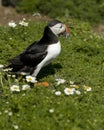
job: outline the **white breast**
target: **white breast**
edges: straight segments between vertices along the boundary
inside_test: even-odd
[[[60,53],[61,49],[61,47],[60,40],[58,43],[54,44],[48,46],[47,51],[48,52],[47,55],[42,62],[39,63],[36,70],[33,71],[35,72],[31,75],[34,76],[36,77],[39,72],[41,68],[47,65],[53,61]]]
[[[49,57],[50,55],[50,58],[55,58],[60,54],[61,48],[60,42],[59,42],[56,44],[49,45],[48,50],[47,48],[48,54]]]
[[[48,64],[53,60],[60,54],[61,50],[61,46],[60,41],[56,44],[49,45],[49,46],[47,50],[48,53],[45,59],[44,59],[46,63],[44,64],[47,65]]]
[[[42,67],[47,65],[59,55],[61,50],[61,46],[60,41],[58,43],[54,44],[48,46],[47,51],[48,52],[46,57],[45,58],[39,65],[39,66],[43,66]]]

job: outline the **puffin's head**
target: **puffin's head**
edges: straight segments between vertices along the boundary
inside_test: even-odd
[[[57,20],[53,20],[49,22],[48,26],[54,34],[58,36],[62,35],[66,36],[66,39],[69,35],[69,30],[66,25],[61,22]]]

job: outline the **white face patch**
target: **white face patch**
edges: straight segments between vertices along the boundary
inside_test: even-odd
[[[51,27],[50,28],[55,35],[57,35],[65,31],[66,27],[64,24],[60,23],[57,24]]]

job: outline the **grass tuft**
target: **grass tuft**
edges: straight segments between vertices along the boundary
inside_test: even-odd
[[[90,24],[74,20],[71,20],[71,22],[63,20],[68,24],[66,25],[71,26],[71,35],[67,42],[65,38],[61,37],[60,40],[62,44],[62,51],[60,55],[53,63],[42,70],[38,76],[39,83],[28,82],[20,77],[18,78],[3,71],[2,65],[0,69],[0,106],[0,130],[12,130],[16,129],[21,130],[27,129],[25,130],[51,130],[51,129],[55,130],[59,129],[64,130],[103,130],[104,128],[103,116],[104,110],[104,98],[103,93],[104,89],[103,84],[104,86],[104,39],[103,35],[97,34],[91,31]],[[1,26],[0,29],[0,64],[1,64],[5,65],[7,64],[6,60],[13,57],[24,50],[28,45],[34,41],[39,39],[42,35],[43,29],[47,22],[36,22],[34,23],[27,21],[24,22],[28,22],[28,26],[23,26],[16,23],[16,27],[12,27],[8,26],[5,27]]]

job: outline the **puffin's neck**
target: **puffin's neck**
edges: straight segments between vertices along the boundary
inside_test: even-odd
[[[53,44],[58,42],[59,40],[58,41],[58,36],[55,35],[48,26],[46,26],[44,32],[43,36],[40,41],[40,42],[46,44]]]

